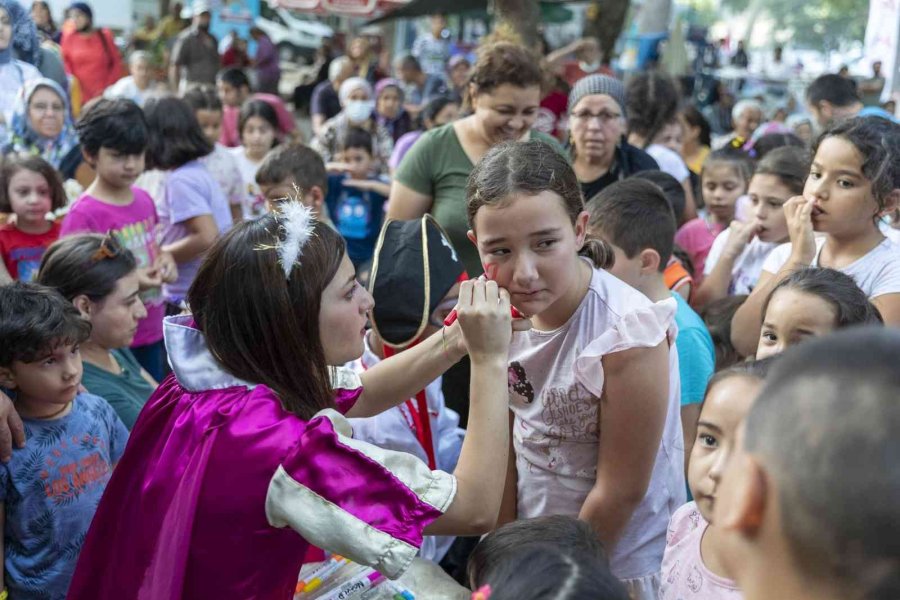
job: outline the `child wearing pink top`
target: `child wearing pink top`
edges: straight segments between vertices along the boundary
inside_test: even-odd
[[[701,175],[702,191],[705,208],[704,214],[685,223],[676,233],[675,244],[686,251],[693,263],[695,283],[699,284],[702,279],[706,259],[716,238],[735,218],[735,209],[738,199],[746,193],[753,170],[752,163],[747,155],[738,150],[728,148],[712,152],[704,163]]]
[[[162,284],[175,279],[178,271],[170,254],[161,252],[157,240],[158,218],[154,202],[147,192],[131,185],[143,170],[143,154],[148,132],[142,111],[134,102],[124,99],[101,99],[84,114],[78,125],[81,142],[87,161],[96,172],[95,180],[71,207],[61,226],[61,236],[87,232],[104,234],[111,231],[115,233],[121,244],[133,253],[137,261],[142,293],[141,298],[147,308],[147,317],[140,321],[131,349],[140,364],[158,381],[165,375],[164,366],[162,321],[166,310],[161,290]]]
[[[765,359],[760,361],[740,363],[715,375],[709,383],[697,425],[697,435],[692,447],[688,469],[688,484],[695,500],[683,506],[675,512],[669,524],[662,566],[662,579],[659,600],[740,600],[742,595],[736,584],[724,575],[721,529],[713,526],[713,511],[723,470],[727,464],[737,430],[750,408],[774,359]]]

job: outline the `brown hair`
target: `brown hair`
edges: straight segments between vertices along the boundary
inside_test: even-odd
[[[306,419],[323,409],[334,407],[331,379],[320,337],[319,316],[322,293],[337,271],[345,252],[345,244],[340,235],[321,222],[316,222],[311,236],[303,248],[302,256],[287,278],[279,262],[276,246],[283,240],[284,233],[278,222],[278,214],[268,214],[258,219],[237,225],[211,248],[188,293],[188,301],[196,323],[204,333],[210,351],[228,372],[241,379],[268,386],[277,394],[286,410]]]
[[[5,159],[0,170],[0,212],[13,213],[9,193],[9,187],[12,177],[20,170],[26,170],[38,173],[45,179],[50,189],[51,201],[51,210],[55,211],[67,205],[67,197],[58,173],[52,165],[39,156],[32,155],[22,156],[12,155]]]
[[[476,94],[488,93],[504,84],[509,84],[517,87],[524,88],[536,86],[543,87],[545,82],[545,76],[540,64],[540,58],[524,46],[508,41],[500,41],[480,48],[469,81],[477,87]],[[466,89],[464,101],[465,107],[471,107],[471,92]]]
[[[474,168],[468,179],[466,188],[468,225],[474,230],[474,219],[481,206],[505,206],[514,194],[535,195],[548,190],[559,196],[572,224],[585,209],[582,193],[575,173],[565,158],[550,145],[541,141],[533,140],[524,142],[507,142],[494,146]],[[614,255],[610,246],[601,240],[587,237],[579,253],[590,258],[597,268],[607,268],[613,265]]]

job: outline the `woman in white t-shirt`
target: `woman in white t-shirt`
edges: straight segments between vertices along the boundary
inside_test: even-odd
[[[878,225],[882,216],[895,208],[900,200],[900,139],[900,125],[881,118],[856,118],[839,123],[826,132],[819,141],[803,194],[790,199],[784,206],[791,242],[774,249],[763,265],[763,272],[753,293],[735,315],[732,324],[732,341],[735,348],[745,356],[754,353],[759,336],[762,304],[776,285],[798,267],[811,266],[830,267],[851,275],[881,313],[886,325],[900,325],[900,248],[884,236]],[[825,234],[818,238],[814,232]]]
[[[252,219],[266,213],[266,203],[256,182],[256,174],[266,154],[279,143],[278,134],[278,119],[276,111],[267,101],[250,99],[241,108],[238,124],[241,146],[230,149],[242,178],[244,194],[242,209],[243,219]]]
[[[809,156],[805,150],[794,147],[783,147],[769,152],[759,163],[749,185],[748,194],[752,210],[750,217],[746,222],[732,221],[731,226],[716,237],[705,264],[703,281],[693,296],[693,305],[700,307],[729,295],[741,295],[750,294],[756,285],[767,257],[778,245],[789,241],[788,229],[783,206],[789,198],[802,194],[805,180],[809,172]]]

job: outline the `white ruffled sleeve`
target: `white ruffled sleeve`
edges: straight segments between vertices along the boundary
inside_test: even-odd
[[[600,361],[603,356],[632,348],[649,348],[657,346],[671,332],[674,338],[675,327],[673,319],[678,305],[673,297],[648,305],[622,315],[614,325],[586,346],[575,361],[574,368],[576,378],[589,392],[599,398],[602,394],[604,385],[604,373]]]

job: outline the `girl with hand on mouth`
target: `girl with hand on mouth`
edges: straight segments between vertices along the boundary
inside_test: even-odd
[[[712,152],[704,163],[701,175],[701,185],[705,209],[702,215],[685,223],[676,233],[675,243],[687,252],[695,269],[695,283],[700,283],[705,272],[705,263],[717,236],[723,232],[735,218],[736,205],[740,197],[746,194],[753,171],[752,160],[743,152],[729,148]]]
[[[765,259],[779,245],[790,240],[783,206],[789,198],[802,193],[806,177],[809,171],[809,158],[805,150],[794,147],[783,147],[772,151],[760,161],[750,182],[748,193],[752,210],[751,217],[747,222],[732,221],[730,226],[716,237],[705,263],[703,284],[694,292],[693,303],[699,308],[711,302],[727,296],[749,294],[757,284]]]
[[[732,340],[736,349],[746,357],[756,350],[762,319],[762,305],[774,288],[798,268],[811,266],[837,269],[851,276],[880,312],[886,325],[900,325],[900,248],[882,234],[879,228],[880,219],[895,209],[900,201],[900,163],[895,159],[900,153],[900,125],[881,118],[855,118],[835,125],[821,136],[814,151],[814,157],[802,195],[791,198],[784,205],[790,241],[775,249],[766,259],[758,282],[751,295],[735,315],[732,324]]]
[[[514,335],[509,354],[509,393],[514,454],[509,465],[501,522],[553,514],[576,516],[590,523],[610,553],[611,570],[635,599],[657,599],[660,566],[669,516],[684,501],[683,456],[669,440],[683,441],[679,413],[668,410],[670,337],[677,302],[671,297],[656,303],[603,269],[612,265],[613,248],[587,236],[588,218],[575,172],[553,147],[538,141],[507,143],[491,149],[474,170],[467,184],[469,235],[493,281],[510,292],[512,306],[532,318],[533,330]]]

